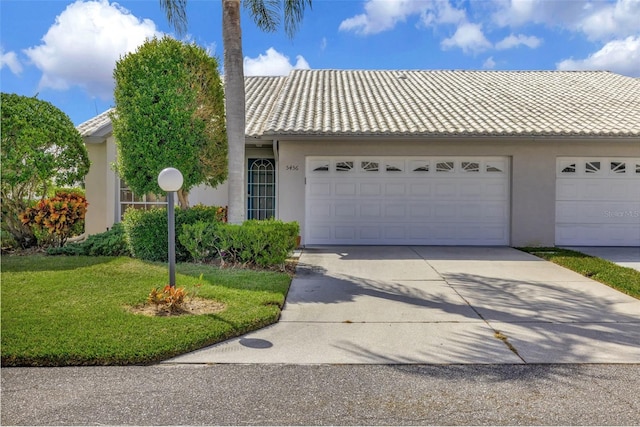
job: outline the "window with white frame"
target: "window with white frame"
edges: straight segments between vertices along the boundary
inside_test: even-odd
[[[135,194],[126,184],[121,178],[120,181],[119,188],[120,219],[122,219],[126,210],[130,208],[147,210],[153,208],[166,208],[166,196],[157,196],[151,193],[140,196]]]

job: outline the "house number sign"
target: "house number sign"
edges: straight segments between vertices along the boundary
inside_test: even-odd
[[[286,165],[285,169],[288,171],[297,171],[299,170],[299,166],[298,165],[288,164],[290,165]]]

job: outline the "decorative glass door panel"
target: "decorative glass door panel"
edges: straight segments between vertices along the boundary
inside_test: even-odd
[[[275,217],[275,163],[273,159],[249,159],[248,176],[248,201],[247,206],[248,210],[247,215],[248,219],[257,219],[261,220]]]

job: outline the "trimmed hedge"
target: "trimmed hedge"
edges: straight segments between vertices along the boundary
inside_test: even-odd
[[[69,243],[62,247],[52,247],[47,250],[47,254],[52,255],[68,255],[101,256],[130,256],[130,251],[126,239],[124,227],[121,223],[116,223],[108,231],[90,236],[84,241],[80,243]]]
[[[166,209],[137,210],[129,208],[125,213],[123,222],[128,246],[132,256],[145,260],[166,262],[168,258],[168,236],[167,213]],[[215,223],[223,221],[226,216],[226,208],[197,205],[187,209],[175,209],[175,221],[176,233],[177,235],[184,225],[193,224],[200,222],[208,222]],[[190,257],[189,252],[176,238],[176,261],[187,261]]]
[[[194,261],[199,262],[211,261],[217,258],[223,263],[230,263],[251,264],[263,267],[283,266],[290,253],[295,249],[299,232],[299,226],[297,222],[284,223],[278,220],[249,220],[240,225],[200,222],[190,225],[183,225],[178,238],[182,246],[186,248]]]

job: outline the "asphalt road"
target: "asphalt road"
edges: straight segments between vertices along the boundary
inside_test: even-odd
[[[219,365],[164,365],[125,367],[7,368],[1,369],[1,425],[335,425],[593,425],[640,425],[640,365],[622,365]]]

